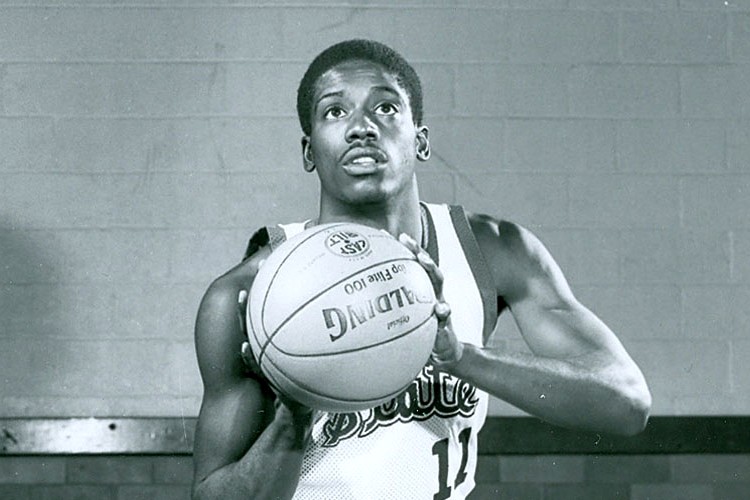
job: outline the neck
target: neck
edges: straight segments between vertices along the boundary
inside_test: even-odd
[[[418,242],[422,240],[422,226],[418,192],[415,185],[413,191],[407,196],[395,197],[382,202],[357,204],[344,202],[322,197],[320,205],[320,215],[316,223],[320,224],[345,221],[357,223],[384,230],[397,238],[401,233],[405,233]]]

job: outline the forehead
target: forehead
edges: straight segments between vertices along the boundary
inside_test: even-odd
[[[395,74],[380,64],[364,60],[350,60],[337,64],[326,71],[315,81],[314,96],[315,103],[323,96],[330,93],[344,93],[359,91],[364,91],[368,92],[374,89],[389,88],[399,94],[403,100],[408,102],[406,91],[398,81]]]

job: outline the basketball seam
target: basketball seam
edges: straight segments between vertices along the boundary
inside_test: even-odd
[[[264,334],[266,333],[265,322],[265,307],[270,289],[283,264],[288,260],[295,250],[310,239],[322,232],[333,228],[348,224],[346,223],[340,223],[338,224],[334,224],[322,226],[316,231],[312,231],[308,236],[297,243],[282,260],[278,265],[275,271],[269,280],[269,285],[265,291],[260,311],[261,311],[261,317],[257,320],[260,328]],[[256,335],[256,339],[261,347],[260,352],[257,357],[259,366],[265,350],[268,343],[271,342],[272,337],[270,337],[266,334],[265,342],[260,342]],[[251,326],[253,322],[251,317]]]
[[[296,387],[312,395],[326,398],[333,402],[337,401],[347,403],[366,403],[378,401],[394,397],[402,392],[411,384],[413,380],[411,380],[402,387],[386,395],[374,398],[359,399],[353,398],[338,398],[325,393],[318,389],[315,389],[307,384],[300,382],[289,377],[289,375],[285,373],[277,363],[274,363],[272,359],[268,359],[268,362],[274,366],[280,374],[284,376],[286,379],[295,384]],[[277,381],[275,386],[280,390]],[[419,372],[414,376],[416,377]]]
[[[349,279],[353,276],[378,266],[395,262],[403,261],[410,262],[416,262],[416,258],[400,257],[379,262],[358,270],[337,281],[310,298],[302,305],[290,313],[276,328],[271,334],[266,336],[267,340],[262,347],[258,358],[259,365],[261,359],[264,355],[268,345],[273,343],[274,337],[278,334],[279,330],[289,322],[296,315],[310,303],[341,283]],[[265,315],[265,296],[262,310],[262,314]],[[266,298],[271,287],[267,289]],[[272,279],[269,283],[273,283]],[[276,344],[272,344],[278,348]],[[279,349],[280,352],[285,352]]]

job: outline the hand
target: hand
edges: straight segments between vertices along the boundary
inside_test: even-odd
[[[430,357],[433,365],[448,368],[458,363],[462,359],[464,346],[458,339],[452,328],[450,316],[451,312],[450,306],[444,300],[443,289],[444,275],[429,254],[409,236],[401,233],[398,240],[403,244],[416,256],[417,260],[426,271],[433,285],[437,301],[434,307],[434,313],[437,319],[438,325],[436,340]]]
[[[241,357],[249,373],[255,377],[266,380],[252,352],[248,341],[243,341],[241,348]],[[238,293],[237,310],[237,317],[243,338],[248,339],[248,332],[246,320],[246,316],[248,297],[248,290],[241,289]]]
[[[282,404],[288,408],[294,415],[310,414],[313,410],[296,402],[283,394],[274,387],[263,373],[253,354],[248,341],[244,341],[241,345],[240,353],[243,361],[246,367],[252,376],[268,385],[271,389],[276,399],[276,410]],[[237,309],[238,319],[244,338],[247,338],[246,312],[247,308],[248,292],[244,289],[239,291]]]

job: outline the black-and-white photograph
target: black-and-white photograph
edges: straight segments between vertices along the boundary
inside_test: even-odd
[[[734,0],[0,0],[0,498],[10,500],[286,500],[476,500],[505,499],[741,500],[750,492],[750,1]]]

